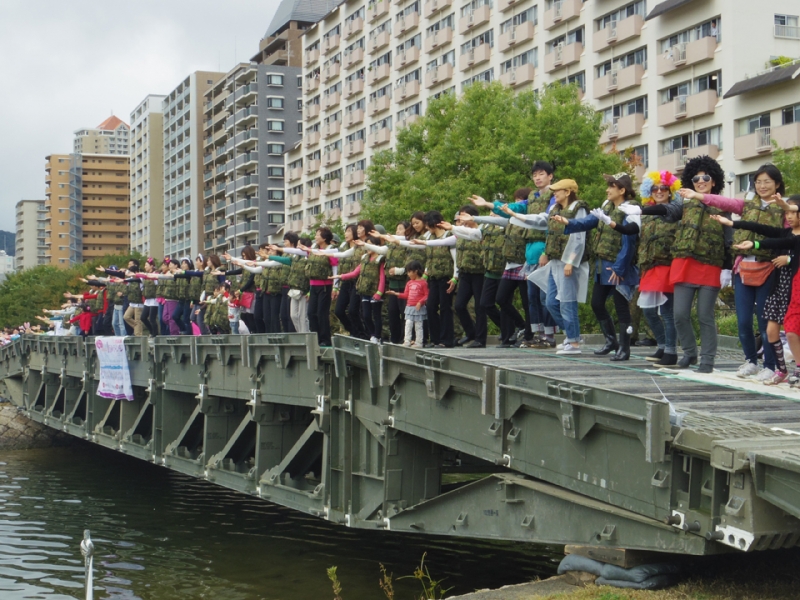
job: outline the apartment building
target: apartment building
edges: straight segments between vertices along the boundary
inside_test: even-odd
[[[641,162],[638,173],[657,168],[679,171],[690,157],[706,153],[716,157],[730,174],[732,194],[746,192],[749,175],[770,156],[767,138],[786,146],[796,145],[798,82],[792,78],[795,69],[765,72],[776,57],[800,58],[797,0],[770,0],[763,10],[755,11],[747,0],[603,0],[348,0],[331,11],[303,35],[303,140],[286,154],[287,184],[287,230],[309,228],[321,215],[352,220],[358,215],[365,188],[365,170],[374,152],[393,146],[397,130],[424,114],[429,99],[444,93],[460,93],[473,82],[499,81],[516,89],[539,89],[552,82],[575,83],[582,97],[601,113],[607,128],[601,140],[611,150],[634,149]]]
[[[112,115],[95,128],[82,129],[75,131],[73,152],[78,154],[85,153],[116,155],[129,155],[129,136],[130,130],[129,126],[117,117]]]
[[[306,29],[325,16],[336,5],[343,0],[282,0],[263,39],[259,42],[259,52],[251,58],[251,62],[258,64],[301,67],[303,42],[302,37]]]
[[[165,96],[150,94],[131,112],[130,167],[130,210],[131,250],[146,256],[164,257],[164,223],[163,214],[164,200],[163,123],[162,104]]]
[[[47,211],[44,200],[20,200],[15,207],[16,224],[15,247],[16,268],[20,270],[34,267],[45,263],[45,225],[47,218]]]
[[[198,71],[189,75],[162,100],[163,130],[163,188],[164,254],[175,257],[195,255],[200,251],[203,215],[202,210],[203,186],[202,171],[203,157],[202,122],[204,93],[226,74],[215,72]]]
[[[49,264],[64,267],[112,254],[130,252],[129,186],[130,174],[128,157],[119,155],[75,154],[59,155],[46,156],[46,183],[45,258]]]

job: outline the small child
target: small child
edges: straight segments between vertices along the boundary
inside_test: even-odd
[[[412,260],[405,267],[405,271],[408,276],[409,280],[406,284],[404,292],[400,293],[390,290],[385,293],[396,296],[400,299],[406,300],[405,317],[405,333],[404,346],[415,347],[423,347],[423,325],[427,317],[428,283],[423,278],[424,267],[418,260]],[[416,342],[411,342],[413,333]]]
[[[231,333],[239,335],[239,326],[241,314],[241,294],[240,290],[236,290],[232,295],[226,292],[225,296],[227,300],[228,312],[228,317],[230,325]]]

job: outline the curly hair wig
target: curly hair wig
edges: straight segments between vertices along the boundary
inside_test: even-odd
[[[640,194],[644,203],[649,203],[654,202],[652,195],[652,187],[658,185],[668,185],[670,188],[670,198],[674,199],[678,190],[682,187],[682,181],[669,171],[653,171],[644,175],[640,188]]]
[[[681,184],[683,188],[694,189],[692,178],[700,172],[703,172],[712,178],[713,185],[710,193],[717,194],[724,190],[725,182],[725,176],[721,167],[717,161],[706,155],[691,158],[686,164],[681,179]]]

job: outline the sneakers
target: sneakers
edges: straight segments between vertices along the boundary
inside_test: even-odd
[[[373,336],[369,340],[371,343],[380,344],[380,340],[377,337]]]
[[[772,378],[771,378],[763,382],[766,385],[778,385],[788,380],[789,376],[788,371],[784,373],[780,371],[775,371]]]
[[[569,343],[565,342],[561,343],[556,346],[555,346],[557,350],[561,350],[565,348],[563,347]],[[579,339],[579,344],[584,344],[585,342],[584,337],[581,335]]]
[[[572,355],[581,354],[581,350],[580,347],[574,346],[568,342],[563,344],[563,347],[557,351],[557,355]]]
[[[759,374],[760,370],[756,364],[747,361],[740,366],[735,375],[740,378],[748,378]]]
[[[415,345],[414,342],[410,341],[405,341],[404,343],[403,341],[403,346],[410,347],[414,346]]]
[[[549,341],[545,338],[541,338],[542,339],[525,342],[519,347],[523,348],[536,349],[551,349],[556,348],[555,340]],[[561,345],[563,350],[563,343],[562,345]]]
[[[788,377],[787,381],[790,388],[795,388],[800,387],[800,371],[795,370],[793,374]]]
[[[754,378],[754,380],[761,383],[765,383],[770,380],[775,376],[775,372],[768,368],[764,368],[758,372],[758,374]]]

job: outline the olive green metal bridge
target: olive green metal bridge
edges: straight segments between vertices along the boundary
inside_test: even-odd
[[[461,350],[423,351],[336,336],[333,348],[319,349],[315,334],[125,338],[135,401],[112,401],[97,396],[100,368],[92,338],[25,336],[0,351],[0,392],[34,420],[105,447],[350,527],[531,542],[621,548],[697,555],[794,547],[800,540],[800,434],[800,405],[795,400],[645,372],[646,362],[637,360],[621,366],[591,357],[565,359],[546,352],[515,350]]]

